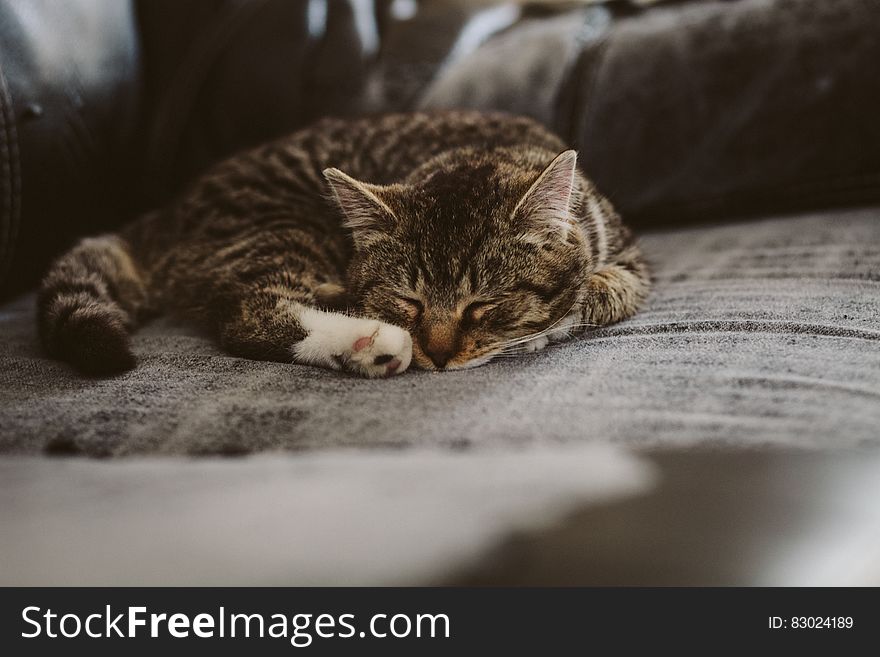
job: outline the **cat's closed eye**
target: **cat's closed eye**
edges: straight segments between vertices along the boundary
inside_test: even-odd
[[[404,312],[413,320],[414,320],[420,317],[424,311],[424,304],[418,299],[411,297],[401,297],[397,300]]]
[[[488,311],[496,305],[495,303],[487,301],[477,301],[469,304],[464,310],[462,314],[463,319],[472,323],[476,323],[483,319],[483,318]]]

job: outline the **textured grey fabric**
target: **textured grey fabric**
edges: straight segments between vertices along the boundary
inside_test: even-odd
[[[630,321],[523,358],[503,360],[472,371],[437,374],[413,371],[389,380],[361,380],[302,366],[248,361],[224,355],[206,337],[162,319],[139,331],[134,344],[141,363],[136,370],[112,380],[86,380],[41,355],[36,342],[32,296],[6,306],[0,313],[0,451],[9,452],[65,451],[101,455],[144,453],[236,453],[272,449],[301,449],[340,445],[374,447],[428,445],[452,448],[499,448],[546,442],[607,441],[639,446],[766,445],[839,448],[880,443],[880,207],[668,231],[644,235],[643,242],[656,270],[656,288],[645,311]]]

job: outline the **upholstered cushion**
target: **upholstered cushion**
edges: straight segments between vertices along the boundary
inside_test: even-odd
[[[380,447],[418,445],[453,449],[502,448],[541,442],[607,441],[636,446],[732,446],[848,447],[880,445],[880,207],[649,233],[642,240],[656,270],[656,287],[645,310],[630,321],[520,359],[504,360],[470,371],[436,374],[414,371],[389,380],[362,380],[308,367],[243,360],[228,356],[196,331],[161,320],[146,327],[134,339],[140,367],[118,379],[92,380],[77,377],[66,365],[46,359],[36,343],[32,297],[2,307],[0,325],[0,450],[7,452],[72,452],[99,456],[141,453],[226,453],[333,446]]]

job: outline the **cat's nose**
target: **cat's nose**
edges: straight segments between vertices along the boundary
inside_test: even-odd
[[[445,316],[436,317],[436,309],[431,317],[426,317],[427,321],[423,326],[419,339],[420,346],[423,352],[431,361],[437,369],[443,369],[456,353],[456,346],[457,342],[455,328],[450,318]]]
[[[454,354],[453,350],[447,345],[433,343],[429,343],[422,346],[422,349],[426,356],[429,358],[436,368],[443,369]]]

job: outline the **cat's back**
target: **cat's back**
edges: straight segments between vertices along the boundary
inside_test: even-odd
[[[382,114],[353,119],[326,118],[294,133],[239,154],[219,163],[190,185],[188,190],[168,212],[160,213],[155,221],[139,222],[127,232],[140,234],[135,241],[156,243],[155,253],[163,252],[170,242],[202,242],[219,234],[223,239],[258,226],[260,218],[299,217],[302,223],[308,218],[323,230],[341,234],[339,221],[329,221],[329,192],[323,172],[329,168],[336,168],[361,181],[377,184],[400,182],[421,165],[444,152],[465,147],[480,150],[515,147],[538,149],[558,153],[566,148],[560,139],[533,119],[497,112],[441,111]],[[161,240],[145,240],[142,235],[161,234]]]
[[[269,146],[291,154],[299,152],[308,155],[308,160],[301,160],[309,169],[310,176],[319,181],[323,170],[329,167],[338,168],[357,178],[378,184],[387,184],[401,180],[420,164],[447,150],[464,147],[490,150],[494,148],[519,146],[540,148],[558,152],[566,148],[561,140],[533,119],[496,112],[480,112],[460,110],[384,114],[354,119],[324,118],[313,125]]]

